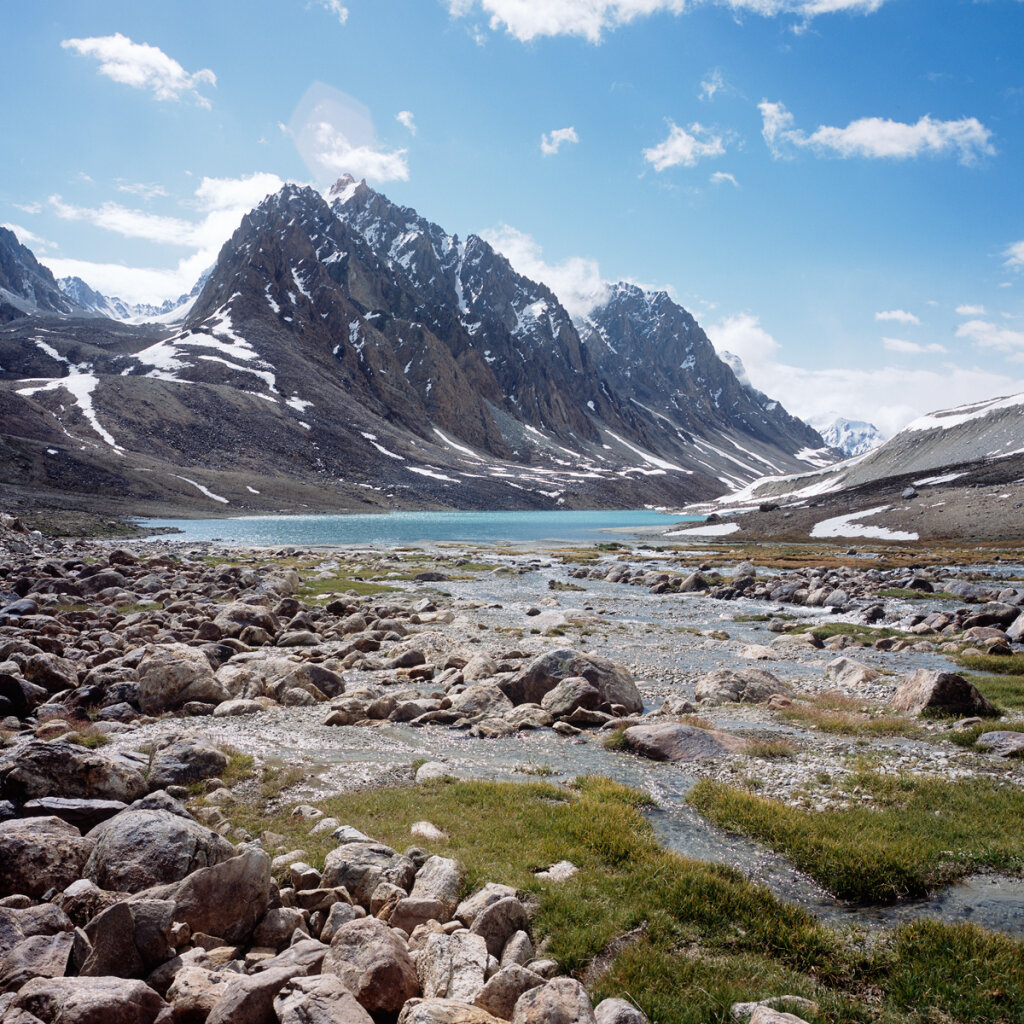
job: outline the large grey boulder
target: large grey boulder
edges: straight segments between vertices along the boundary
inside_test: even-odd
[[[473,717],[479,715],[499,716],[513,708],[512,702],[497,685],[490,683],[475,683],[452,697],[450,710],[466,717]]]
[[[340,980],[335,975],[321,975],[313,977],[301,977],[290,980],[274,999],[273,1008],[279,1024],[373,1024],[373,1019]]]
[[[207,1024],[261,1024],[273,1021],[273,1007],[275,998],[288,982],[294,978],[305,974],[305,968],[294,966],[280,967],[250,975],[237,975],[224,986],[220,997],[207,1018]]]
[[[244,847],[238,855],[209,867],[200,868],[176,883],[145,890],[145,898],[174,900],[175,918],[188,924],[193,934],[200,932],[220,937],[230,944],[240,944],[250,938],[257,924],[269,908],[271,876],[269,855],[257,847]]]
[[[76,937],[70,932],[60,932],[53,935],[35,935],[25,938],[10,949],[0,960],[0,993],[17,991],[34,978],[58,978],[66,975]]]
[[[517,1002],[512,1019],[512,1024],[596,1024],[592,1003],[586,991],[577,980],[566,977],[560,977],[548,982],[543,986],[529,990]]]
[[[1024,732],[1020,732],[1008,730],[999,730],[984,733],[978,736],[975,742],[977,747],[1003,757],[1019,757],[1024,756]]]
[[[562,679],[554,688],[546,693],[541,701],[541,707],[555,718],[567,716],[579,708],[590,710],[596,709],[601,704],[601,694],[587,679],[581,676]]]
[[[101,913],[86,925],[85,932],[92,948],[80,971],[81,976],[95,977],[116,976],[127,978],[143,976],[174,956],[173,945],[174,903],[167,900],[137,900],[117,903]]]
[[[567,649],[559,649],[539,656],[511,679],[502,680],[498,685],[514,704],[541,703],[545,695],[564,679],[572,677],[583,677],[599,691],[602,706],[620,705],[630,714],[642,711],[642,700],[632,676],[625,667],[607,659]]]
[[[150,789],[163,789],[170,785],[188,785],[220,774],[228,765],[228,757],[214,746],[201,740],[175,740],[156,747],[151,756],[148,782]]]
[[[461,881],[461,872],[455,860],[438,856],[430,856],[417,873],[410,896],[417,899],[438,901],[449,919],[453,916],[459,902],[458,898]]]
[[[103,889],[132,893],[155,886],[179,881],[196,870],[227,860],[235,855],[235,847],[220,835],[195,821],[164,810],[137,810],[129,809],[95,827],[88,835],[96,844],[85,867],[85,875]]]
[[[171,1005],[175,1024],[204,1024],[213,1008],[222,996],[227,983],[237,976],[231,971],[214,971],[195,965],[186,965],[177,971],[166,993],[166,999]]]
[[[470,929],[471,934],[481,936],[485,941],[488,953],[496,958],[500,957],[506,941],[519,931],[524,931],[528,928],[529,922],[525,907],[516,897],[507,897],[491,904],[477,914]]]
[[[279,623],[275,615],[264,605],[235,602],[222,607],[213,620],[225,636],[238,637],[244,628],[251,626],[262,629],[272,634],[278,631]]]
[[[455,916],[465,924],[467,928],[472,926],[476,919],[486,908],[503,899],[516,896],[516,889],[500,883],[488,883],[479,890],[461,902],[456,909]]]
[[[0,896],[22,894],[33,897],[41,896],[51,888],[63,889],[79,878],[94,845],[94,841],[81,835],[77,829],[60,819],[53,816],[13,819],[0,823]]]
[[[99,753],[72,743],[60,741],[47,742],[34,740],[13,750],[0,761],[0,797],[19,803],[46,797],[55,797],[118,800],[129,804],[147,792],[146,781],[138,768],[125,760]]]
[[[604,1000],[594,1008],[594,1013],[596,1024],[650,1024],[647,1016],[631,1003],[626,1000],[618,998],[610,998]]]
[[[982,695],[974,685],[956,673],[918,669],[902,681],[890,701],[894,709],[915,714],[930,710],[966,716],[980,715],[989,716],[996,714],[995,709]]]
[[[825,679],[840,686],[856,686],[879,678],[880,672],[872,667],[843,656],[832,660],[825,668]]]
[[[511,1018],[518,1000],[526,991],[545,985],[545,979],[531,970],[518,964],[509,964],[496,972],[483,986],[475,1000],[476,1004],[495,1016],[506,1020]]]
[[[45,1024],[153,1024],[167,1005],[155,991],[141,981],[110,977],[96,978],[40,978],[30,981],[21,989],[8,1012],[21,1010]]]
[[[149,645],[137,668],[139,707],[145,714],[156,715],[194,701],[217,704],[229,699],[231,695],[215,677],[210,662],[201,650],[179,643],[163,645]]]
[[[408,891],[414,880],[416,869],[412,861],[383,844],[372,842],[356,842],[343,845],[329,852],[325,860],[322,884],[325,888],[345,887],[355,901],[368,909],[374,889],[384,880]]]
[[[333,936],[330,949],[323,962],[323,974],[335,974],[368,1012],[374,1014],[396,1014],[407,1000],[418,994],[419,986],[415,967],[404,943],[392,929],[376,918],[362,918],[341,926]]]
[[[438,998],[433,999],[414,1000],[406,1005],[397,1020],[397,1024],[507,1024],[507,1022],[493,1016],[482,1008],[462,1001]]]
[[[746,741],[725,732],[670,722],[637,725],[626,729],[624,735],[625,745],[635,752],[651,759],[661,761],[686,761],[727,756],[742,752],[746,746]]]
[[[708,673],[697,680],[694,685],[695,700],[716,703],[762,703],[774,694],[787,694],[791,692],[789,685],[781,681],[771,673],[763,669],[751,668],[732,669],[722,668]]]

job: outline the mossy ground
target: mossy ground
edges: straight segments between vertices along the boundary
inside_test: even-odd
[[[730,869],[678,857],[659,847],[642,813],[647,798],[608,780],[587,778],[568,788],[537,782],[510,783],[446,781],[343,795],[315,801],[319,809],[400,849],[410,844],[410,824],[426,818],[449,834],[447,842],[422,843],[429,851],[457,858],[464,867],[466,893],[491,880],[514,885],[537,902],[531,929],[565,970],[587,978],[595,999],[613,995],[633,999],[656,1024],[726,1023],[731,1003],[789,993],[816,999],[820,1011],[804,1014],[810,1021],[834,1024],[953,1024],[1010,1024],[1024,1018],[1024,945],[972,927],[924,923],[901,928],[865,944],[857,934],[831,929]],[[320,867],[333,840],[308,836],[309,822],[289,816],[289,806],[264,799],[281,781],[280,773],[255,772],[256,785],[235,787],[251,797],[227,811],[232,820],[255,834],[265,828],[283,834],[287,848],[304,848],[309,861]],[[565,883],[539,880],[534,872],[566,858],[581,870]],[[616,940],[631,934],[637,937],[611,956]]]

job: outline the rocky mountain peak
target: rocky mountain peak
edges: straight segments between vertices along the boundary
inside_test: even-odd
[[[20,243],[14,232],[0,226],[0,323],[38,312],[74,315],[82,312],[74,302],[62,294],[50,270],[39,263],[32,251]]]

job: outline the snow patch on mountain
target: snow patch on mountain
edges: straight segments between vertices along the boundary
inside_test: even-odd
[[[823,438],[830,447],[838,449],[848,456],[854,456],[864,454],[884,443],[885,439],[877,427],[868,422],[851,420],[839,416],[835,416],[812,422]]]

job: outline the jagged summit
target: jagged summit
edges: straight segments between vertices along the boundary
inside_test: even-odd
[[[30,249],[20,243],[14,232],[0,226],[0,323],[9,321],[38,312],[71,315],[81,314],[81,310],[73,301],[63,295],[49,269],[40,264]]]

